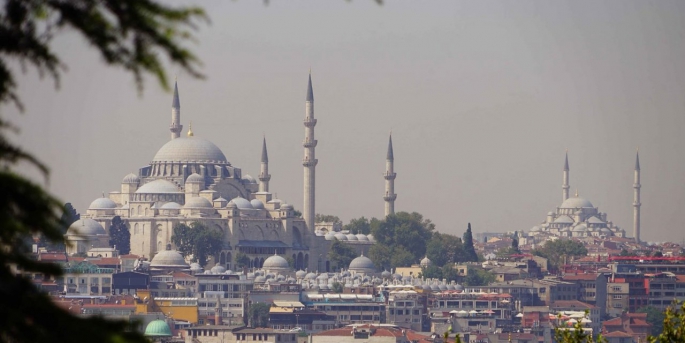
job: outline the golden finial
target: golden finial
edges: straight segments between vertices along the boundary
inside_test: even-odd
[[[189,128],[187,134],[188,137],[190,137],[194,136],[192,129],[192,121],[190,121]]]
[[[579,196],[577,187],[576,189],[575,196],[577,198]]]

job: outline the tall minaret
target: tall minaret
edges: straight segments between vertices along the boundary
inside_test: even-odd
[[[183,127],[180,122],[180,101],[178,91],[177,82],[175,82],[174,90],[174,94],[172,104],[172,118],[170,127],[171,135],[171,139],[179,138]]]
[[[569,191],[570,187],[569,182],[569,170],[568,155],[568,151],[566,151],[565,162],[563,173],[562,197],[562,202],[569,198]]]
[[[640,241],[640,209],[641,205],[640,200],[640,190],[641,186],[640,181],[640,171],[639,156],[639,152],[636,152],[636,157],[634,175],[634,186],[633,184],[634,192],[634,203],[633,201],[634,212],[633,235],[636,242],[639,243]]]
[[[268,158],[266,141],[264,136],[263,144],[261,160],[261,165],[259,177],[259,192],[269,192],[269,183],[271,176],[268,171]]]
[[[396,173],[394,171],[394,157],[392,143],[392,137],[390,133],[390,135],[386,159],[386,170],[384,174],[385,182],[385,193],[384,197],[385,203],[385,217],[395,213],[394,208],[394,201],[396,200],[397,196],[394,191],[394,181],[396,177]]]
[[[317,144],[314,133],[314,128],[317,122],[314,116],[314,100],[311,76],[311,71],[309,77],[306,101],[305,116],[304,124],[305,128],[305,138],[303,142],[304,150],[303,167],[304,165],[304,197],[303,216],[308,229],[312,232],[314,231],[315,207],[315,168],[318,162],[315,156],[315,148]]]

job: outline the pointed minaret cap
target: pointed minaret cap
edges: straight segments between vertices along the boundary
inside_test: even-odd
[[[311,102],[315,101],[314,100],[313,92],[311,74],[311,70],[309,76],[307,94],[306,101]]]
[[[386,160],[389,161],[394,161],[394,156],[392,142],[392,134],[390,134],[389,139],[387,154]]]
[[[175,82],[174,90],[174,94],[172,104],[172,108],[180,108],[180,101],[178,91],[177,82]]]
[[[267,147],[265,137],[263,139],[263,146],[262,151],[261,162],[268,163],[268,158]]]
[[[638,171],[640,170],[639,155],[639,149],[636,153],[635,170]]]
[[[568,154],[568,148],[566,151],[565,160],[564,171],[569,171]]]
[[[192,130],[192,120],[189,125],[189,128],[187,132],[187,136],[189,137],[193,137],[194,135],[193,131]]]

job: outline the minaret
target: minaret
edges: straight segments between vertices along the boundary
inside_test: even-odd
[[[315,148],[317,144],[314,134],[314,128],[317,122],[314,116],[314,100],[311,77],[310,71],[306,98],[305,117],[304,123],[305,129],[305,138],[303,142],[304,150],[303,167],[304,165],[304,197],[303,216],[308,229],[312,232],[314,231],[315,205],[315,168],[318,162],[315,156]]]
[[[640,200],[640,190],[641,186],[640,181],[640,171],[639,156],[639,152],[637,152],[636,157],[634,175],[634,186],[633,184],[634,192],[634,203],[633,201],[634,212],[633,235],[636,243],[640,243],[640,209],[641,205]]]
[[[568,151],[566,151],[565,162],[563,173],[562,197],[562,202],[568,199],[569,197],[569,191],[570,187],[569,182],[569,170],[568,155]]]
[[[259,184],[259,192],[265,192],[263,193],[269,192],[269,183],[271,176],[268,171],[268,158],[266,141],[264,136],[263,143],[262,153],[261,160],[261,164],[259,178],[260,183]]]
[[[174,94],[172,104],[172,118],[170,127],[171,135],[171,139],[179,138],[183,127],[180,122],[180,101],[178,91],[177,82],[175,82],[174,90]]]
[[[385,217],[386,217],[395,213],[394,208],[394,202],[397,197],[394,191],[394,181],[396,177],[396,173],[394,171],[394,157],[392,143],[392,137],[390,133],[390,135],[386,159],[386,170],[383,175],[385,179],[385,193],[384,197],[385,203]]]

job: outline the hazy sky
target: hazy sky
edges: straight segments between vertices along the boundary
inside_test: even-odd
[[[384,168],[388,132],[393,130],[398,211],[415,211],[434,221],[440,231],[461,235],[470,221],[477,232],[528,229],[544,220],[546,213],[560,205],[564,149],[569,149],[572,194],[576,188],[615,223],[632,234],[632,180],[636,146],[640,148],[642,175],[642,239],[656,241],[685,239],[683,208],[685,204],[685,1],[389,1],[381,7],[370,1],[272,1],[267,7],[258,1],[211,1],[202,3],[212,21],[197,32],[198,44],[191,46],[203,62],[207,80],[195,80],[173,67],[167,71],[178,76],[184,126],[192,120],[194,135],[212,140],[244,174],[258,175],[262,134],[266,135],[270,155],[271,189],[283,200],[302,209],[302,141],[307,72],[312,67],[317,121],[317,212],[337,215],[344,219],[383,216]],[[73,203],[81,213],[100,193],[119,189],[123,176],[147,164],[169,137],[171,96],[149,79],[142,97],[137,94],[131,75],[105,66],[80,37],[62,34],[54,43],[69,68],[57,93],[49,79],[40,80],[33,71],[19,78],[20,94],[27,107],[23,116],[7,106],[2,109],[23,131],[14,139],[53,168],[49,188],[62,199]]]

